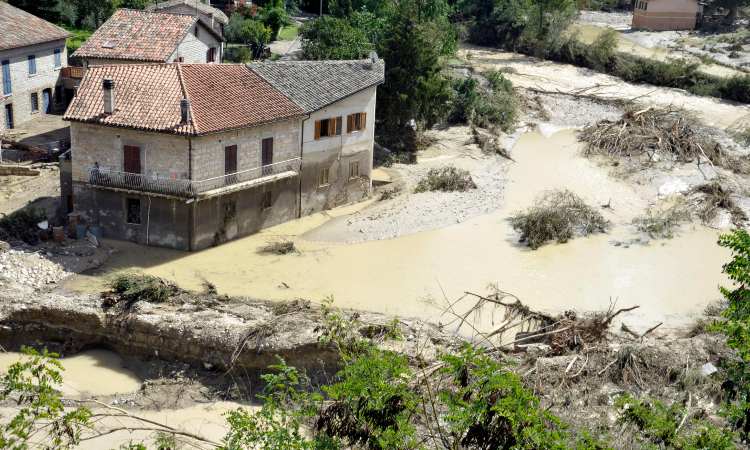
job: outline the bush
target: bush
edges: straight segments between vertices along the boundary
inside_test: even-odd
[[[454,95],[448,119],[449,123],[463,123],[476,125],[483,128],[499,127],[505,131],[510,130],[515,122],[517,115],[517,102],[512,85],[500,72],[491,71],[486,75],[492,88],[489,90],[481,88],[477,80],[473,78],[469,78],[453,81],[453,88]]]
[[[291,24],[291,22],[285,10],[281,7],[273,7],[269,8],[263,8],[260,18],[263,23],[270,31],[270,40],[274,41],[278,39],[279,33],[282,27]]]
[[[162,303],[166,301],[178,291],[176,286],[161,279],[150,275],[128,274],[124,274],[116,277],[111,284],[112,291],[129,304],[139,301],[144,301],[154,303]]]
[[[229,25],[227,26],[226,35],[228,42],[245,45],[251,50],[253,59],[258,59],[262,57],[266,46],[271,40],[272,31],[261,21],[251,18],[248,19],[238,13],[236,13],[231,16]]]
[[[0,218],[0,240],[8,241],[11,240],[20,240],[33,246],[39,242],[39,232],[38,223],[46,220],[46,215],[43,210],[35,208],[25,208]]]
[[[365,57],[373,48],[364,31],[354,27],[345,19],[326,16],[318,19],[305,22],[300,29],[302,41],[303,58],[313,60],[336,59],[359,59]]]
[[[577,235],[584,236],[599,232],[606,232],[610,224],[599,212],[586,204],[580,197],[568,190],[556,190],[547,192],[538,198],[533,207],[525,211],[514,214],[510,219],[511,226],[521,234],[520,241],[528,244],[532,249],[536,249],[552,239],[562,244]]]
[[[253,59],[253,55],[249,47],[243,46],[228,46],[225,51],[224,56],[225,62],[238,63],[245,63],[249,62]]]
[[[425,177],[420,180],[415,188],[416,193],[432,191],[441,191],[445,192],[458,191],[466,191],[477,187],[468,171],[451,166],[430,169]]]
[[[690,214],[684,204],[684,201],[676,201],[666,207],[653,207],[648,209],[645,215],[637,217],[632,221],[638,231],[647,233],[652,238],[673,238],[674,232],[682,223],[690,220]]]

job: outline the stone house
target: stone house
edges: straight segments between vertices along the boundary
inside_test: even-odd
[[[146,9],[151,11],[174,14],[191,15],[197,16],[203,23],[212,28],[221,36],[224,37],[224,27],[228,24],[229,20],[228,16],[222,11],[208,4],[201,0],[168,0],[149,5]]]
[[[67,53],[65,43],[69,33],[63,29],[4,2],[0,2],[0,132],[6,129],[10,129],[39,115],[59,111],[65,107],[60,71],[67,65]]]
[[[361,61],[321,62],[270,62],[251,65],[231,64],[153,64],[90,67],[64,118],[71,122],[71,189],[63,193],[63,204],[70,204],[82,223],[98,228],[104,237],[185,250],[203,249],[323,209],[360,200],[370,194],[376,87],[383,82],[383,62],[375,58]]]
[[[632,28],[655,31],[678,30],[690,30],[695,29],[697,24],[699,24],[703,9],[698,0],[633,0],[633,13]]]
[[[135,62],[148,62],[169,63],[173,62],[200,63],[221,62],[223,55],[223,37],[211,27],[194,15],[187,15],[124,9],[119,9],[79,48],[70,56],[83,67],[119,64],[131,64]]]

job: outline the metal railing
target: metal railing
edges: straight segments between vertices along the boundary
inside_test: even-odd
[[[299,172],[301,162],[299,157],[289,160],[202,180],[194,180],[166,177],[155,174],[148,175],[139,173],[120,172],[98,167],[90,167],[89,172],[89,183],[93,185],[156,193],[186,197],[192,197],[205,192],[255,180],[262,182],[263,178],[270,177],[277,174],[289,171]]]

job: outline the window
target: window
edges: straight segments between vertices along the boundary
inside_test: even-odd
[[[39,98],[38,93],[34,92],[35,93],[31,93],[31,112],[34,113],[39,111]]]
[[[7,129],[13,129],[14,127],[13,106],[12,104],[6,104],[5,107],[5,124]]]
[[[36,74],[37,70],[36,65],[36,59],[35,55],[28,55],[28,75],[32,75]]]
[[[54,51],[54,67],[59,69],[62,65],[62,49],[58,48],[57,47]]]
[[[317,140],[324,137],[328,137],[337,136],[341,134],[342,117],[337,117],[320,120],[315,122],[315,139]]]
[[[141,204],[140,199],[136,198],[126,198],[126,222],[130,224],[141,224]]]
[[[237,163],[237,145],[233,145],[225,147],[225,184],[233,184],[238,182],[237,171],[238,164]]]
[[[366,123],[366,113],[356,113],[347,116],[347,132],[350,133],[360,131],[365,129]]]
[[[176,62],[180,63],[184,62],[184,57],[181,56],[176,58]]]
[[[209,48],[207,52],[206,61],[209,63],[215,62],[216,53],[216,49],[212,47],[213,48]]]
[[[141,174],[141,167],[140,148],[135,146],[129,146],[127,145],[123,147],[124,157],[123,162],[124,172],[129,173]]]
[[[199,30],[199,26],[197,25],[196,24],[195,31],[195,37],[198,38],[199,38],[200,34]]]
[[[2,68],[3,93],[5,95],[10,95],[12,92],[12,88],[10,68],[10,60],[3,60],[1,64]]]
[[[320,187],[328,186],[329,185],[329,181],[330,169],[328,168],[322,168],[319,174],[319,181],[318,183]]]
[[[262,175],[268,175],[272,173],[273,153],[273,145],[274,141],[272,137],[266,138],[261,141],[261,157]]]
[[[271,191],[268,191],[263,193],[261,208],[263,210],[271,208],[273,200]]]
[[[63,102],[63,90],[62,86],[57,85],[59,86],[55,86],[54,93],[54,99],[55,103],[59,104]]]
[[[351,161],[349,165],[349,178],[355,178],[359,177],[360,173],[359,172],[359,161]]]

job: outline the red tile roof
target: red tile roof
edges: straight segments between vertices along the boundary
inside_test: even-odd
[[[195,16],[141,11],[135,10],[119,9],[71,56],[86,58],[118,59],[149,62],[166,62],[175,51],[192,27],[199,20]]]
[[[89,68],[76,95],[64,116],[65,120],[76,121],[186,135],[198,135],[252,126],[304,115],[302,109],[263,79],[243,65],[237,64],[142,64],[138,65],[114,65]],[[111,115],[104,114],[102,82],[105,77],[115,82],[115,111]],[[191,113],[188,124],[181,124],[180,101],[185,97],[190,101]]]
[[[64,39],[70,35],[67,31],[53,24],[4,2],[0,1],[0,50],[22,47],[47,42]]]

